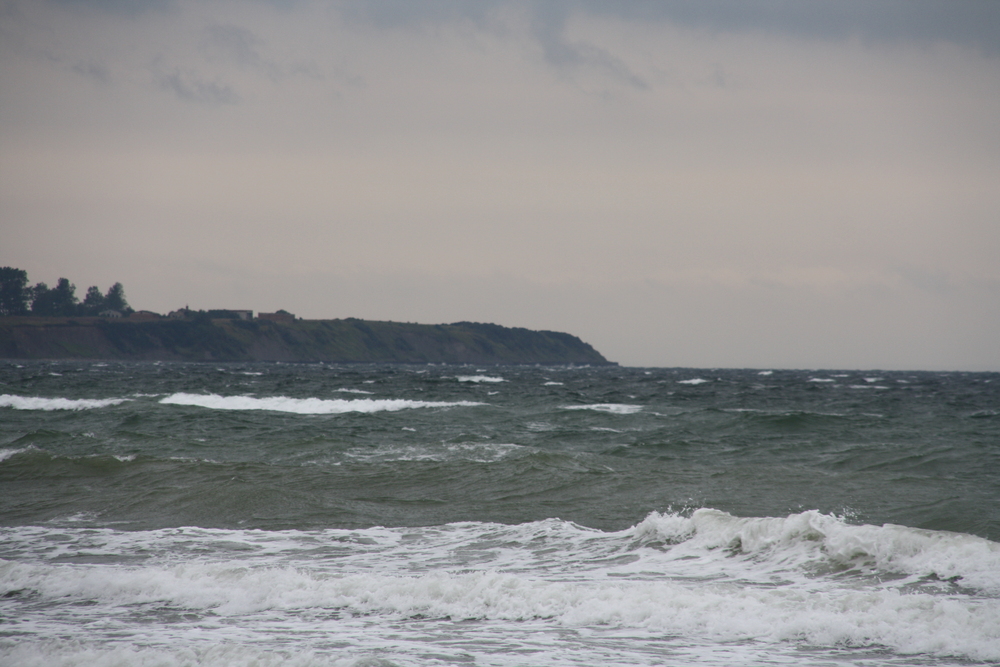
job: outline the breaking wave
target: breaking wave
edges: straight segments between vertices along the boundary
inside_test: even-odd
[[[28,397],[4,394],[0,396],[0,408],[10,408],[18,410],[40,410],[44,411],[67,410],[84,410],[100,408],[118,405],[132,399],[122,398],[96,399],[81,399]]]
[[[365,413],[421,408],[466,407],[486,405],[480,402],[462,401],[449,402],[441,401],[419,401],[400,399],[346,399],[294,398],[279,396],[260,398],[249,396],[222,396],[215,394],[203,394],[175,393],[160,400],[160,404],[191,406],[220,410],[261,410],[302,414],[337,414],[354,412]]]

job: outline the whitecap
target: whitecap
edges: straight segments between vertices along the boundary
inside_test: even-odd
[[[562,406],[563,409],[570,410],[590,410],[615,414],[619,414],[623,415],[636,413],[642,410],[642,406],[630,404],[591,404],[585,405]]]
[[[347,456],[353,459],[371,461],[452,461],[459,460],[483,463],[492,463],[526,450],[523,446],[510,443],[455,443],[442,446],[416,445],[412,446],[380,447],[376,449],[357,449],[346,452]]]
[[[0,408],[6,407],[21,410],[41,410],[45,411],[62,410],[82,410],[100,408],[118,405],[132,399],[122,398],[98,399],[78,399],[58,398],[28,397],[5,394],[0,396]]]
[[[459,382],[488,383],[494,383],[503,382],[506,380],[501,377],[497,377],[481,375],[477,375],[475,376],[458,376],[456,378]]]
[[[24,452],[29,451],[30,448],[22,448],[18,449],[0,449],[0,462],[1,462],[13,456]]]
[[[418,408],[467,407],[485,405],[481,402],[459,401],[452,402],[436,401],[419,401],[400,399],[357,399],[349,400],[341,399],[295,398],[280,396],[260,398],[249,396],[222,396],[215,394],[200,394],[176,393],[160,400],[160,404],[193,406],[219,410],[262,410],[303,414],[337,414],[353,412],[368,413]]]

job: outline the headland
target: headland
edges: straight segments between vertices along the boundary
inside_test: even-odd
[[[231,361],[362,363],[542,364],[613,365],[590,345],[572,334],[469,322],[433,325],[352,319],[308,320],[286,317],[241,319],[237,317],[212,318],[205,316],[189,318],[147,317],[43,317],[28,315],[0,317],[0,359],[75,359],[224,362]]]

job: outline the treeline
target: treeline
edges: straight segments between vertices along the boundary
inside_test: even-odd
[[[59,278],[55,287],[51,288],[44,282],[40,282],[33,286],[29,286],[26,271],[10,267],[0,267],[0,315],[79,316],[96,316],[105,311],[116,311],[124,315],[130,314],[133,310],[127,302],[123,285],[118,281],[104,293],[96,286],[89,287],[81,303],[75,293],[76,287],[65,278]]]

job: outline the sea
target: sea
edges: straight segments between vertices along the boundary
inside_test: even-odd
[[[999,373],[602,367],[98,362],[0,361],[0,664],[7,666],[334,666],[338,667],[647,665],[964,666],[1000,663],[1000,377]]]

